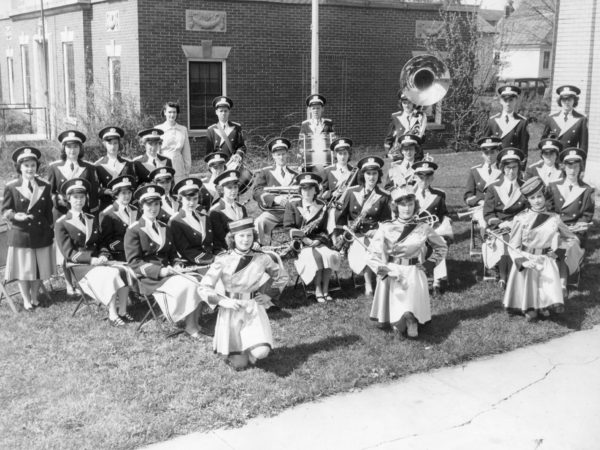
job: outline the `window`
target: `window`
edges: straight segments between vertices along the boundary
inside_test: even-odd
[[[9,102],[7,103],[11,104],[14,103],[14,77],[13,58],[11,57],[7,57],[7,65],[8,87],[8,98]]]
[[[112,102],[120,102],[122,97],[121,96],[121,65],[119,57],[109,57],[108,60],[109,84],[109,97]]]
[[[27,45],[21,45],[21,67],[23,83],[23,102],[27,104],[31,104],[31,79],[29,59],[29,49]]]
[[[188,101],[190,118],[189,125],[190,130],[198,130],[205,129],[218,120],[212,106],[212,101],[214,97],[221,95],[225,95],[225,61],[190,61],[188,63],[188,93],[189,97]]]
[[[543,59],[542,68],[545,69],[549,69],[550,63],[550,51],[544,51],[543,54]]]
[[[74,51],[72,42],[63,42],[63,53],[64,65],[63,69],[65,88],[65,97],[66,115],[71,118],[75,117],[76,111],[75,75],[74,62]]]

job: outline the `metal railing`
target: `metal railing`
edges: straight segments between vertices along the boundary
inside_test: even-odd
[[[45,107],[40,107],[32,106],[28,103],[18,103],[4,104],[0,103],[0,133],[5,139],[10,136],[34,136],[49,140],[50,134],[50,129],[48,109]],[[14,112],[12,118],[10,112]]]

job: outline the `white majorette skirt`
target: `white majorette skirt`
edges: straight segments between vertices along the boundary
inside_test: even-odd
[[[306,285],[313,280],[317,271],[324,269],[338,270],[340,266],[340,256],[339,252],[332,250],[324,245],[321,245],[317,247],[304,247],[301,251],[297,259],[294,263],[298,274]]]
[[[56,261],[53,244],[49,246],[40,248],[8,247],[5,274],[5,281],[19,280],[23,281],[46,280],[56,273]]]
[[[504,306],[508,311],[523,312],[530,310],[538,310],[547,308],[553,305],[564,304],[559,270],[555,260],[547,256],[541,256],[543,263],[541,271],[525,268],[520,272],[515,264],[513,264],[509,277],[503,301]]]
[[[173,323],[179,322],[196,310],[198,306],[202,301],[198,291],[198,285],[188,278],[178,275],[174,275],[169,277],[157,287],[152,294],[156,300],[166,318]]]
[[[351,243],[348,249],[348,264],[352,271],[356,274],[360,274],[366,267],[370,257],[365,247],[369,246],[370,239],[369,239],[364,236],[359,236]],[[363,245],[359,244],[362,243]]]
[[[114,267],[101,265],[97,266],[82,266],[73,266],[75,276],[77,277],[81,289],[88,295],[106,305],[108,305],[119,289],[127,286],[126,279],[118,268]],[[78,271],[90,268],[83,277],[79,278]]]
[[[376,287],[370,315],[371,320],[377,321],[382,324],[393,324],[399,321],[405,313],[409,312],[413,314],[419,323],[423,324],[431,320],[431,310],[427,279],[425,273],[414,265],[401,266],[399,270],[405,281],[400,282],[390,276],[384,279],[378,279]]]
[[[254,299],[242,300],[246,304],[244,309],[236,310],[224,308],[219,308],[213,343],[213,348],[214,352],[224,355],[239,354],[260,346],[264,346],[273,347],[273,341],[270,323],[265,309],[262,305],[258,305]]]

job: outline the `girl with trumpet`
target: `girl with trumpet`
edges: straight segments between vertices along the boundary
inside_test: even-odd
[[[198,292],[198,284],[189,276],[182,275],[180,270],[175,267],[177,254],[171,230],[157,219],[161,206],[161,198],[164,194],[163,188],[157,185],[148,184],[137,189],[135,193],[135,197],[142,210],[142,217],[127,229],[125,236],[125,251],[128,263],[138,277],[139,287],[142,294],[154,296],[165,317],[172,323],[185,320],[185,331],[192,338],[199,339],[201,335],[198,320],[200,313],[200,304],[202,300]]]
[[[370,315],[371,319],[385,326],[392,326],[396,332],[402,333],[406,330],[408,336],[415,339],[418,335],[418,324],[424,324],[431,320],[431,312],[426,271],[431,270],[447,256],[447,246],[445,242],[426,221],[418,218],[419,204],[412,189],[405,186],[392,191],[392,198],[397,208],[399,218],[381,224],[368,245],[369,267],[382,278],[378,279]],[[427,257],[427,247],[431,248],[431,254]]]
[[[382,178],[382,168],[385,162],[378,156],[367,156],[359,161],[357,165],[359,170],[358,179],[358,186],[348,188],[347,194],[336,218],[336,225],[340,227],[347,225],[360,242],[352,242],[348,249],[348,259],[350,267],[356,274],[364,273],[366,295],[372,295],[374,286],[374,274],[367,264],[367,256],[365,250],[374,234],[380,222],[392,219],[389,201],[389,195],[378,186]],[[338,242],[336,247],[340,248],[344,247],[345,234],[337,236]],[[346,236],[348,240],[353,238]]]
[[[549,316],[551,310],[558,313],[563,312],[566,289],[561,288],[561,283],[558,262],[564,260],[565,248],[577,243],[577,237],[561,220],[559,215],[546,210],[545,186],[542,179],[536,176],[526,181],[520,188],[528,203],[528,208],[515,216],[511,230],[508,250],[514,262],[509,278],[503,302],[505,308],[509,311],[515,311],[523,313],[530,322],[540,314],[545,317]]]
[[[293,183],[299,185],[301,198],[287,203],[284,215],[284,227],[291,227],[290,236],[298,241],[302,247],[295,265],[298,273],[304,283],[308,284],[315,279],[315,295],[319,303],[333,300],[329,293],[329,282],[332,270],[338,270],[340,263],[340,257],[339,253],[331,249],[332,243],[327,232],[327,213],[324,202],[317,199],[322,179],[319,175],[311,173],[300,173],[296,177]]]

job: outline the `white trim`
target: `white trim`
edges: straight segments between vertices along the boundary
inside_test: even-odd
[[[21,69],[22,83],[23,103],[27,103],[31,104],[32,97],[31,76],[31,72],[30,55],[29,48],[28,44],[20,44]],[[24,50],[27,50],[27,55],[24,55]],[[27,87],[29,87],[29,92],[27,92]],[[27,98],[29,93],[29,99]],[[26,85],[29,84],[29,86]]]
[[[7,66],[8,88],[9,102],[10,104],[15,103],[14,94],[14,67],[13,48],[7,49]],[[10,57],[9,55],[9,51],[10,49]]]
[[[67,26],[66,25],[64,30],[60,32],[60,37],[61,43],[72,42],[74,41],[74,32],[73,30],[69,30]]]
[[[68,69],[69,69],[68,65],[67,50],[66,52],[67,46],[73,46],[73,70],[75,67],[75,63],[74,46],[73,42],[68,41],[62,42],[63,64],[63,73],[65,101],[65,112],[66,118],[71,120],[75,120],[76,115],[76,111],[71,111],[70,108],[69,96],[70,92],[69,84]],[[76,96],[75,98],[75,110],[76,108]]]

